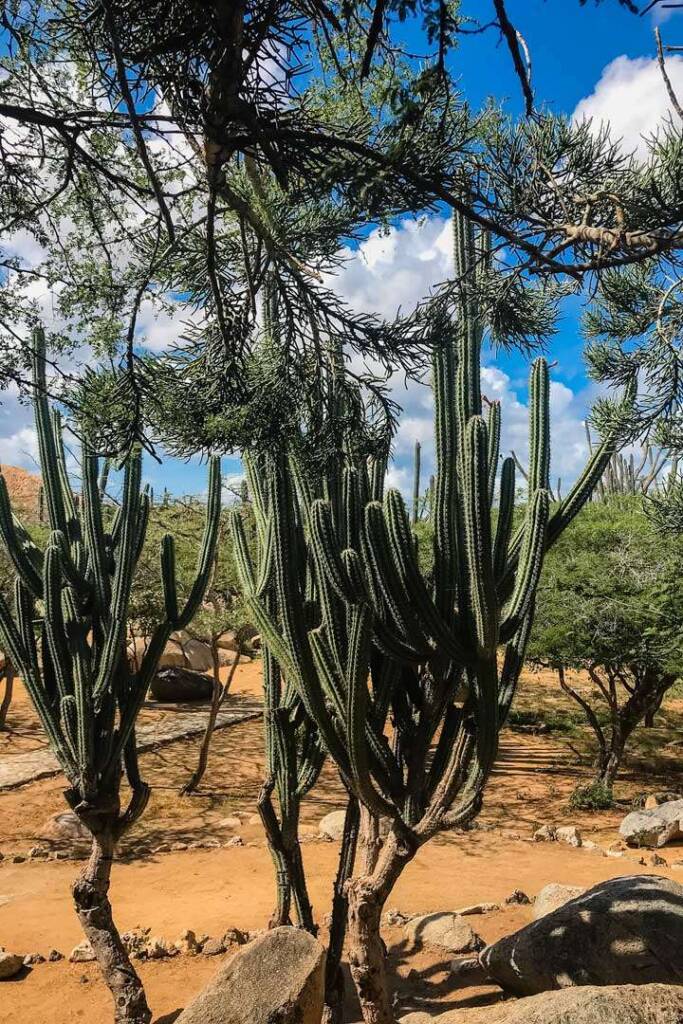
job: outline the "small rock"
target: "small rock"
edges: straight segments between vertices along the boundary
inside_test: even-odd
[[[147,944],[144,951],[147,959],[166,959],[177,955],[179,951],[175,945],[160,937],[153,937]]]
[[[65,850],[57,850],[50,853],[50,859],[55,860],[65,860],[69,858],[69,853]]]
[[[32,953],[26,955],[23,959],[23,964],[26,966],[30,966],[36,964],[41,964],[46,962],[46,958],[42,954],[38,953]]]
[[[222,954],[226,951],[225,945],[221,939],[213,938],[209,938],[202,946],[201,953],[205,956],[214,956]]]
[[[589,840],[582,840],[582,848],[585,850],[596,853],[602,856],[606,856],[606,851],[598,844],[593,841]]]
[[[681,826],[683,822],[683,800],[679,799],[666,802],[652,809],[630,812],[622,821],[619,830],[622,837],[630,847],[641,847],[660,848],[683,834]]]
[[[242,823],[239,817],[235,816],[229,816],[218,822],[218,827],[226,828],[230,828],[232,829],[241,827]],[[260,823],[260,819],[257,815],[257,819]]]
[[[143,929],[138,927],[122,934],[121,939],[124,946],[128,954],[138,959],[143,959],[147,957],[146,948],[149,940],[151,929],[149,928]]]
[[[643,805],[643,809],[650,810],[660,806],[665,803],[680,799],[680,794],[672,791],[657,791],[647,796],[644,801]]]
[[[58,962],[64,959],[64,955],[56,949],[51,949],[48,953],[48,961],[53,963]]]
[[[483,902],[471,905],[458,909],[453,912],[457,915],[462,917],[466,916],[481,915],[497,911],[500,909],[500,905],[490,902]]]
[[[607,857],[612,858],[621,858],[625,857],[624,851],[618,850],[609,849],[605,851]]]
[[[656,867],[657,866],[667,866],[668,864],[667,860],[655,852],[654,852],[645,857],[645,863],[650,866]]]
[[[465,920],[452,912],[439,912],[426,915],[419,915],[409,920],[404,927],[405,932],[415,945],[425,944],[439,947],[453,953],[461,953],[476,952],[484,948],[483,940],[479,937]]]
[[[337,810],[331,812],[324,816],[319,825],[320,834],[325,837],[332,840],[341,840],[344,828],[345,814],[345,810]]]
[[[168,852],[172,849],[169,843],[163,843],[153,849],[152,852],[156,854]]]
[[[537,896],[534,904],[533,919],[537,920],[556,910],[585,893],[586,889],[582,887],[562,885],[558,883],[550,883],[541,890]]]
[[[91,835],[87,828],[73,811],[63,811],[52,815],[44,825],[39,833],[39,837],[52,843],[63,843],[73,846],[73,844],[89,846],[91,841]]]
[[[73,948],[69,957],[70,962],[75,963],[93,962],[96,958],[90,942],[88,940],[85,940]]]
[[[28,852],[28,859],[47,859],[49,856],[49,851],[43,847],[35,846],[30,848]]]
[[[184,851],[188,849],[188,844],[184,842],[179,841],[173,843],[170,848],[172,852],[177,852]]]
[[[556,829],[556,840],[577,848],[582,846],[582,839],[579,830],[574,826],[562,826]]]
[[[180,952],[191,955],[197,955],[201,950],[195,932],[190,929],[186,929],[177,941],[176,945]]]
[[[27,859],[26,856],[20,854],[16,854],[11,857],[11,862],[15,864],[20,864],[26,862]]]
[[[408,915],[406,915],[396,908],[391,908],[385,913],[384,918],[385,924],[388,926],[404,926],[410,919]]]
[[[546,824],[536,830],[533,835],[534,842],[551,842],[556,840],[557,834],[555,827]]]
[[[21,969],[24,965],[24,961],[21,956],[4,951],[0,952],[0,981],[14,977]]]
[[[241,836],[238,835],[233,837],[224,844],[224,848],[239,846],[245,846],[244,841]]]
[[[247,934],[236,928],[232,928],[227,930],[222,939],[223,944],[226,948],[232,945],[244,945],[249,941]]]
[[[522,891],[523,890],[516,889],[505,899],[505,903],[509,905],[519,904],[520,905],[530,905],[531,901],[527,894]]]

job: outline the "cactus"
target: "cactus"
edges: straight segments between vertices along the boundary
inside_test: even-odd
[[[379,935],[380,913],[395,881],[420,846],[440,830],[468,824],[478,812],[523,661],[544,554],[585,503],[609,461],[614,446],[609,438],[595,451],[580,478],[561,503],[551,510],[549,487],[549,378],[546,360],[537,358],[531,369],[528,502],[524,521],[514,533],[515,460],[503,459],[495,529],[493,515],[499,459],[500,407],[492,403],[487,419],[481,414],[480,357],[483,328],[476,301],[476,254],[472,229],[463,219],[455,217],[455,247],[460,296],[458,321],[434,351],[435,434],[437,471],[433,489],[434,579],[422,575],[408,511],[397,490],[382,496],[382,471],[345,451],[342,497],[308,475],[295,453],[274,452],[260,479],[268,481],[269,502],[261,533],[270,539],[254,563],[239,516],[233,518],[238,564],[246,594],[264,640],[318,731],[349,790],[371,814],[388,818],[392,826],[373,872],[348,884],[351,969],[367,1024],[387,1024],[394,1020],[384,978],[384,955]],[[275,595],[275,606],[263,596],[268,586]]]
[[[126,654],[127,609],[135,568],[144,543],[150,497],[141,487],[141,453],[135,450],[125,459],[122,503],[109,527],[103,502],[108,463],[98,479],[99,459],[82,440],[82,501],[73,493],[68,479],[59,414],[50,409],[46,393],[44,334],[38,329],[34,335],[34,405],[46,510],[51,532],[44,551],[35,545],[11,509],[6,482],[0,474],[0,533],[15,569],[14,610],[0,594],[0,638],[24,684],[70,786],[65,795],[71,807],[93,835],[90,863],[72,888],[77,912],[114,998],[117,1022],[147,1024],[151,1018],[144,992],[114,926],[108,895],[111,861],[119,838],[143,812],[150,794],[137,765],[135,723],[160,656],[172,631],[188,623],[201,601],[213,561],[220,515],[220,471],[218,459],[211,460],[207,520],[195,579],[186,603],[180,609],[176,590],[173,537],[165,536],[161,554],[161,569],[167,616],[157,627],[137,672],[130,668]],[[127,809],[121,810],[120,787],[124,770],[132,793]]]

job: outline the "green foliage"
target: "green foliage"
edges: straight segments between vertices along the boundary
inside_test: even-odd
[[[545,664],[580,669],[596,666],[608,667],[630,674],[648,669],[675,676],[683,674],[683,639],[679,609],[683,606],[683,547],[677,541],[660,536],[644,512],[642,498],[616,498],[588,505],[553,550],[546,561],[539,588],[537,613],[529,648],[529,657]]]
[[[575,788],[570,797],[569,806],[571,810],[593,811],[608,810],[614,806],[613,790],[598,780]]]

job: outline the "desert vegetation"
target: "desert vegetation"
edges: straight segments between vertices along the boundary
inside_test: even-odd
[[[424,1024],[426,1014],[448,1021],[598,1020],[594,1013],[671,1024],[683,1015],[683,891],[675,875],[683,865],[657,851],[683,843],[680,738],[683,653],[680,297],[682,114],[671,73],[680,63],[656,22],[654,68],[669,111],[632,153],[607,124],[556,113],[536,92],[529,44],[506,0],[491,0],[487,15],[452,0],[169,3],[105,0],[8,2],[0,19],[0,380],[16,410],[33,409],[34,474],[4,464],[0,473],[0,640],[4,686],[0,709],[0,801],[9,811],[2,827],[0,929],[38,899],[20,887],[23,871],[52,906],[74,860],[87,859],[70,889],[83,935],[70,953],[18,955],[0,930],[0,1019],[7,991],[18,1023],[92,1011],[118,1023]],[[446,273],[414,294],[397,272],[389,312],[366,281],[364,306],[343,293],[343,272],[408,222],[414,232],[439,217]],[[491,92],[481,107],[465,70],[495,34],[518,99]],[[581,336],[584,371],[597,386],[581,417],[562,417],[569,379],[566,317]],[[670,5],[579,1],[566,24],[599,24],[609,6],[624,26]],[[111,998],[106,1011],[80,1009],[72,972],[93,961]],[[200,914],[217,919],[232,899],[243,915],[209,936]],[[175,941],[156,933],[136,909],[183,932]],[[35,997],[43,969],[58,979]],[[211,981],[205,965],[229,953]],[[410,404],[432,412],[431,432]],[[520,381],[513,400],[503,365]],[[176,921],[189,904],[197,921]]]

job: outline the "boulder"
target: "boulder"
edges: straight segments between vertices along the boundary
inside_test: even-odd
[[[207,672],[211,670],[213,664],[209,645],[191,637],[185,630],[173,632],[159,660],[159,668],[185,668],[200,672]],[[145,653],[151,641],[151,637],[137,636],[128,642],[127,653],[129,661],[134,668],[138,668]]]
[[[400,1018],[399,1024],[679,1024],[683,1018],[683,988],[657,984],[646,985],[590,986],[553,991],[476,1009],[461,1009],[436,1016],[414,1012]]]
[[[529,905],[531,901],[527,894],[522,891],[523,890],[515,889],[505,900],[506,905]]]
[[[334,840],[341,840],[343,833],[345,817],[345,810],[337,810],[329,813],[322,818],[319,825],[319,830],[320,834]]]
[[[152,681],[150,689],[153,697],[159,702],[178,703],[210,700],[213,692],[213,683],[212,679],[201,673],[182,668],[165,668],[158,672]]]
[[[323,1006],[325,961],[326,954],[323,946],[307,932],[293,927],[278,927],[267,932],[239,950],[217,973],[208,985],[181,1014],[175,1024],[320,1024]]]
[[[630,847],[643,847],[658,848],[677,838],[683,834],[683,798],[672,801],[668,801],[648,810],[639,810],[629,813],[623,820],[619,829],[620,834]]]
[[[681,799],[680,794],[672,791],[658,791],[646,796],[642,806],[646,810],[651,810],[665,803]]]
[[[576,826],[561,826],[556,829],[556,840],[577,848],[582,846],[582,838],[580,833]]]
[[[462,917],[467,916],[488,914],[500,910],[500,905],[492,902],[481,902],[479,903],[470,905],[457,909],[454,913],[458,916]]]
[[[632,875],[605,881],[522,929],[487,947],[478,957],[489,977],[508,991],[520,995],[530,995],[551,989],[588,985],[639,984],[653,983],[683,985],[683,886],[667,878],[651,875]]]
[[[39,833],[41,839],[47,842],[51,848],[57,847],[75,853],[84,853],[91,847],[92,837],[87,828],[73,811],[63,811],[52,815],[45,823]]]
[[[0,951],[0,980],[5,980],[13,977],[18,974],[24,965],[24,958],[18,955],[3,951]]]
[[[451,953],[469,953],[476,952],[484,948],[484,942],[464,919],[457,914],[450,912],[439,912],[411,918],[404,927],[405,932],[415,945],[427,945],[439,947]]]
[[[536,920],[554,911],[565,904],[581,895],[586,891],[585,887],[568,886],[557,883],[550,883],[541,890],[535,899],[532,917]]]
[[[557,836],[557,831],[555,827],[547,824],[535,830],[533,837],[534,842],[551,842],[556,840]]]
[[[239,651],[239,639],[237,630],[232,629],[223,633],[216,642],[218,649],[227,651],[234,652]]]

